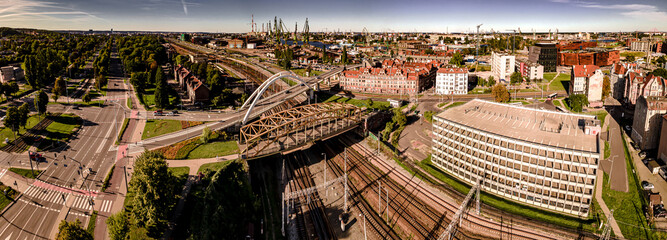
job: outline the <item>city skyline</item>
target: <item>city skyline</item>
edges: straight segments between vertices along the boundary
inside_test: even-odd
[[[506,32],[510,29],[520,28],[524,32],[532,32],[532,28],[539,32],[555,31],[566,32],[667,31],[667,27],[659,23],[667,21],[667,2],[654,0],[630,1],[614,0],[603,3],[591,1],[561,0],[547,0],[531,1],[527,0],[495,1],[484,0],[451,2],[425,1],[419,3],[404,1],[372,1],[358,2],[346,0],[335,2],[313,2],[298,0],[285,3],[264,0],[219,2],[208,0],[188,0],[100,1],[66,0],[48,1],[26,0],[8,0],[0,4],[0,19],[5,27],[35,28],[54,30],[100,30],[113,29],[123,31],[225,32],[249,32],[252,14],[259,30],[276,16],[282,19],[288,29],[292,32],[296,21],[300,32],[307,17],[309,19],[310,31],[361,31],[365,27],[371,32],[460,32],[475,31],[475,25],[483,23],[481,30]]]

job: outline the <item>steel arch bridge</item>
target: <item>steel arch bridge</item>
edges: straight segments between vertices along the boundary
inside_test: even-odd
[[[306,86],[312,90],[311,86],[296,74],[290,71],[284,71],[275,74],[262,83],[249,97],[241,107],[241,109],[248,107],[247,111],[242,120],[242,124],[245,125],[250,117],[252,111],[266,90],[277,81],[283,78],[289,78],[299,82],[303,85]]]
[[[255,158],[274,154],[280,152],[286,152],[300,148],[312,142],[329,138],[354,128],[364,120],[365,116],[365,111],[358,107],[350,104],[342,103],[320,103],[296,107],[279,112],[243,126],[240,130],[239,144],[241,149],[241,158]]]

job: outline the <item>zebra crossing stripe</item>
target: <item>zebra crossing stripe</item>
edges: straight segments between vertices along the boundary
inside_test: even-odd
[[[7,169],[2,169],[0,172],[0,178],[2,178],[5,174],[7,171]]]

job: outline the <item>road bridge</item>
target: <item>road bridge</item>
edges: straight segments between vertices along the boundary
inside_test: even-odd
[[[241,157],[246,159],[257,158],[278,153],[286,153],[302,148],[315,141],[327,139],[354,128],[364,120],[365,114],[364,110],[351,104],[339,103],[318,103],[291,108],[260,119],[241,127],[240,132],[239,144],[241,151]]]

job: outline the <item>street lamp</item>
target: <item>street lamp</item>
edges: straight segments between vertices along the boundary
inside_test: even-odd
[[[364,228],[364,240],[367,240],[366,227],[366,219],[365,214],[364,216],[361,212],[359,215],[360,217],[363,216],[364,222],[363,226]]]

